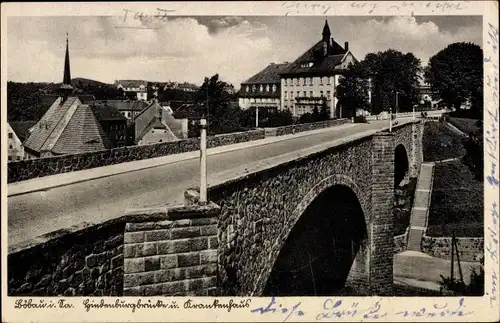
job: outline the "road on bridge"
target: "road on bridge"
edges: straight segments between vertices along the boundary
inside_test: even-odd
[[[8,225],[10,246],[32,239],[40,235],[82,223],[100,223],[123,215],[126,209],[182,204],[185,189],[199,185],[199,158],[194,158],[192,153],[187,159],[150,168],[53,188],[47,190],[12,196],[8,197]],[[384,120],[361,124],[347,124],[317,131],[286,136],[286,140],[272,142],[272,138],[261,140],[262,144],[237,150],[210,155],[211,149],[207,158],[208,179],[209,184],[216,174],[249,163],[307,148],[328,141],[371,130],[381,130],[388,127],[388,121]]]

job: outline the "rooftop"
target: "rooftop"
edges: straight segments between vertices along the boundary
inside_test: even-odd
[[[280,74],[286,71],[289,66],[288,62],[279,64],[271,63],[266,67],[262,70],[241,84],[243,85],[262,84],[269,84],[276,83],[276,84],[280,83]]]

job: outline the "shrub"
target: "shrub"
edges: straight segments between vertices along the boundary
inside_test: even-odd
[[[422,144],[423,146],[424,161],[436,161],[464,156],[466,152],[462,144],[462,137],[451,130],[444,124],[436,122],[426,122],[425,124]]]
[[[440,289],[443,295],[452,296],[480,296],[484,295],[484,258],[481,258],[480,263],[481,263],[480,268],[478,273],[473,267],[471,274],[469,286],[458,279],[457,278],[451,279],[451,277],[445,277],[441,275]]]
[[[367,123],[366,117],[364,116],[357,116],[353,117],[353,119],[354,123]]]

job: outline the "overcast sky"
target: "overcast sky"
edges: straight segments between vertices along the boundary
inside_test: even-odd
[[[425,66],[430,57],[451,43],[461,41],[469,41],[482,46],[482,20],[481,16],[453,17],[289,17],[172,17],[167,20],[141,21],[131,15],[116,17],[8,17],[8,81],[62,82],[66,31],[69,35],[72,77],[83,77],[109,83],[117,79],[143,79],[153,81],[184,81],[201,84],[204,77],[219,73],[222,79],[234,84],[238,88],[240,83],[259,71],[272,62],[292,61],[321,39],[321,33],[326,18],[329,23],[333,38],[342,46],[346,40],[353,54],[360,60],[368,53],[386,50],[390,48],[406,52],[413,52]]]

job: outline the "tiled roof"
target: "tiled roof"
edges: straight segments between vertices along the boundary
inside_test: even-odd
[[[196,103],[192,104],[184,104],[175,109],[174,112],[173,116],[178,119],[185,119],[183,118],[192,119],[198,119],[202,118],[203,114],[202,111],[204,110],[204,106],[200,104]]]
[[[275,84],[280,83],[280,74],[286,71],[289,65],[287,62],[282,64],[271,64],[269,65],[258,73],[251,77],[246,81],[242,83],[242,85],[261,84],[270,84],[274,83]]]
[[[173,115],[169,113],[166,109],[162,107],[162,108],[165,112],[163,115],[163,120],[177,138],[181,138],[183,137],[182,130],[182,124],[180,120],[175,119]]]
[[[56,99],[56,101],[49,108],[45,114],[38,122],[33,128],[33,131],[29,137],[25,140],[24,146],[33,151],[40,152],[42,148],[53,132],[58,124],[63,118],[73,104],[80,104],[80,101],[75,97],[69,97],[61,106],[60,104],[61,98]]]
[[[95,101],[95,97],[91,94],[81,94],[83,95],[78,95],[79,100],[84,104],[88,104],[93,102]]]
[[[69,97],[60,105],[61,98],[58,98],[33,128],[32,132],[24,143],[24,147],[36,152],[49,151],[55,154],[73,154],[106,149],[110,147],[108,139],[89,106],[81,104],[80,100],[76,97]]]
[[[90,106],[94,114],[98,121],[102,121],[121,120],[125,121],[128,119],[122,115],[114,106],[106,104],[107,103],[101,103],[99,104],[93,104]]]
[[[111,145],[104,131],[95,117],[90,107],[87,105],[80,104],[57,141],[52,150],[56,154],[74,154],[109,149]]]
[[[327,45],[328,55],[324,56],[324,46],[325,42],[319,41],[302,55],[290,64],[289,68],[285,72],[281,73],[282,75],[305,74],[309,73],[314,74],[329,73],[335,70],[335,67],[340,64],[347,51],[334,41],[332,45]],[[314,62],[313,67],[304,67],[301,65]]]
[[[149,82],[142,80],[119,80],[115,82],[117,86],[119,84],[120,84],[124,87],[138,88],[142,85],[147,86],[147,83]]]
[[[103,101],[97,102],[95,102],[99,104],[106,103],[114,107],[118,110],[121,111],[135,111],[139,112],[143,110],[148,106],[148,102],[142,101],[137,101],[115,100],[106,100],[108,101]]]
[[[35,125],[36,125],[37,121],[13,121],[8,123],[10,124],[13,130],[16,134],[16,135],[20,140],[22,142],[28,137],[29,133],[29,129]]]

